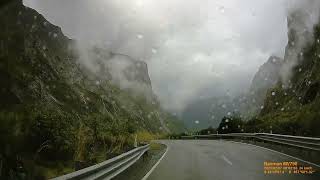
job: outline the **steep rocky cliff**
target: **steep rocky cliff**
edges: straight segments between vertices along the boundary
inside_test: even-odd
[[[76,169],[106,159],[133,147],[135,134],[156,134],[169,132],[177,129],[179,123],[171,121],[170,116],[161,109],[153,93],[146,64],[135,60],[127,56],[98,50],[95,55],[108,55],[85,60],[76,47],[77,42],[66,37],[62,32],[60,28],[52,24],[34,10],[24,6],[21,0],[12,0],[2,4],[0,11],[0,117],[0,155],[1,169],[0,178],[24,176],[30,179],[43,179],[71,171],[76,161]],[[98,68],[94,69],[83,62],[88,62]],[[94,53],[94,48],[89,52]]]
[[[138,96],[143,96],[148,99],[149,102],[158,103],[157,99],[152,90],[152,86],[150,78],[148,72],[148,68],[146,62],[136,60],[127,55],[116,53],[111,52],[106,49],[95,47],[94,48],[85,50],[87,54],[83,57],[79,58],[86,62],[89,58],[90,63],[88,65],[90,70],[103,79],[108,81],[114,85],[118,86],[121,89],[129,92],[133,95]]]
[[[320,136],[319,131],[320,123],[319,119],[320,115],[319,109],[320,105],[319,93],[320,89],[320,25],[318,24],[314,26],[312,33],[306,25],[306,21],[311,17],[302,12],[294,12],[288,19],[288,44],[286,48],[285,56],[283,68],[287,70],[277,84],[275,88],[270,89],[267,94],[264,104],[264,108],[261,112],[258,118],[263,121],[260,125],[260,129],[264,129],[272,125],[273,131],[275,132],[301,135]]]
[[[234,99],[234,103],[238,106],[240,112],[245,119],[247,119],[257,115],[264,107],[263,105],[266,94],[268,90],[276,85],[278,81],[281,76],[281,72],[283,61],[284,60],[280,58],[275,56],[271,56],[259,69],[257,73],[255,75],[251,83],[249,91],[243,95]]]

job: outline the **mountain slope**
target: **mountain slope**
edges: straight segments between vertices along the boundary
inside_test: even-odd
[[[233,100],[238,107],[241,114],[245,119],[249,119],[252,117],[257,115],[264,107],[263,105],[266,94],[269,89],[275,86],[281,76],[281,68],[283,63],[283,59],[280,58],[275,56],[271,56],[259,69],[258,71],[255,75],[251,83],[250,87],[249,92],[240,97],[238,97]]]
[[[125,55],[111,54],[110,58],[102,58],[96,61],[99,72],[92,70],[81,62],[81,56],[77,53],[76,42],[65,36],[59,27],[53,25],[34,10],[24,6],[21,0],[13,0],[0,7],[0,81],[1,85],[0,94],[0,158],[2,165],[1,178],[7,179],[10,172],[13,177],[26,176],[30,179],[43,179],[71,171],[74,163],[76,168],[80,168],[113,156],[126,150],[132,148],[135,135],[144,132],[151,134],[158,134],[176,130],[180,128],[179,122],[174,122],[170,116],[161,109],[153,93],[147,67],[143,62],[135,61]],[[116,62],[118,58],[130,65],[116,72],[120,77],[125,77],[129,86],[121,86],[122,79],[116,82],[117,77],[110,69],[113,65],[99,66],[99,62]],[[133,86],[136,82],[140,82],[152,98],[144,96],[145,92],[132,93]],[[129,74],[135,71],[135,75]]]
[[[258,119],[262,120],[258,127],[262,130],[270,126],[272,126],[274,132],[308,136],[320,136],[319,131],[320,123],[319,119],[320,115],[319,109],[320,105],[319,91],[320,91],[320,37],[320,24],[315,25],[313,32],[307,31],[305,20],[308,16],[300,12],[295,12],[289,17],[288,24],[288,44],[286,48],[284,68],[292,70],[289,74],[281,79],[275,88],[270,89],[264,102],[265,107],[261,112]]]

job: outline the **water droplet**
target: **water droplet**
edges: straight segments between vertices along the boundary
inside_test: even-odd
[[[272,92],[272,96],[275,96],[277,94],[274,92]]]
[[[220,5],[219,10],[221,13],[225,13],[225,9],[222,5],[221,7]]]
[[[138,34],[137,37],[138,39],[142,39],[144,36],[142,34]]]
[[[157,53],[157,50],[154,48],[152,48],[152,53],[155,54]]]

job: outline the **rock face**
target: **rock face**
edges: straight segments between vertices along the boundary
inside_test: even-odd
[[[279,80],[282,67],[283,63],[283,59],[280,58],[275,56],[271,56],[259,69],[257,73],[255,75],[252,81],[249,92],[243,96],[239,98],[235,98],[236,104],[239,106],[240,112],[245,118],[249,118],[258,114],[263,107],[263,103],[267,92],[270,88],[275,86]]]
[[[304,56],[303,53],[304,49],[308,43],[313,41],[314,37],[312,32],[309,30],[313,28],[311,27],[307,27],[311,24],[312,24],[310,19],[311,19],[310,15],[306,12],[302,10],[298,10],[294,12],[287,18],[288,36],[288,43],[285,50],[284,63],[281,70],[281,80],[284,85],[287,86],[291,83],[289,81],[292,77],[293,73],[292,69],[300,62],[298,61],[302,61]]]
[[[0,100],[0,154],[2,165],[2,173],[0,179],[6,179],[12,171],[14,176],[20,176],[17,167],[23,167],[23,172],[28,175],[30,179],[45,179],[49,178],[43,170],[59,168],[60,170],[50,171],[52,176],[62,173],[65,166],[70,169],[65,162],[95,163],[132,147],[135,134],[148,133],[163,133],[174,130],[180,124],[170,120],[169,115],[162,111],[153,94],[146,64],[135,60],[127,56],[101,50],[96,50],[96,58],[88,56],[91,63],[89,66],[82,61],[83,56],[78,52],[75,41],[70,39],[63,34],[60,28],[52,24],[34,10],[24,6],[21,0],[11,0],[0,7]]]
[[[157,99],[153,92],[150,78],[148,72],[148,68],[146,62],[136,60],[127,55],[115,53],[109,51],[98,47],[95,47],[87,51],[87,58],[91,60],[90,66],[92,71],[103,79],[108,81],[113,84],[117,86],[121,89],[129,92],[137,96],[145,96],[150,102],[154,102],[158,103]]]
[[[267,62],[263,64],[255,75],[253,79],[250,87],[250,91],[259,91],[261,90],[265,92],[271,87],[275,85],[278,81],[280,77],[280,71],[283,63],[283,59],[280,58],[275,56],[271,56],[267,61]]]

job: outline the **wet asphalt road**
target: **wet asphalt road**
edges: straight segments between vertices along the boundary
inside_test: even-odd
[[[310,166],[310,164],[306,164],[297,160],[279,153],[251,145],[226,141],[214,140],[176,140],[174,141],[160,141],[167,145],[168,149],[167,153],[147,179],[148,180],[307,180],[311,179],[318,180],[320,179],[319,167],[314,167],[318,173],[314,173],[313,175],[294,174],[264,174],[264,161],[273,162],[298,161],[298,164],[303,165]]]

